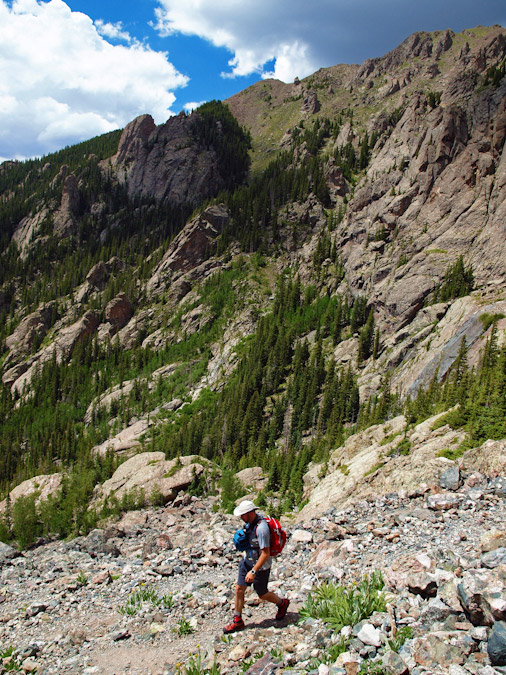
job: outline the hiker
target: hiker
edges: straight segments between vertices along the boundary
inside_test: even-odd
[[[235,612],[232,622],[224,627],[223,633],[231,633],[241,630],[245,627],[242,615],[246,587],[252,585],[260,599],[275,604],[278,608],[275,620],[281,620],[285,617],[290,601],[286,598],[281,599],[277,594],[268,590],[268,583],[271,565],[270,547],[271,543],[271,536],[268,524],[257,512],[257,508],[251,500],[244,500],[234,509],[234,515],[240,517],[245,524],[244,529],[247,536],[248,545],[239,566],[238,579],[235,591]]]

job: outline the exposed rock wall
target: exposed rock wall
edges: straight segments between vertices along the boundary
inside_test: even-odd
[[[223,184],[216,154],[213,150],[207,150],[199,146],[192,136],[192,127],[195,118],[182,113],[160,126],[156,126],[150,115],[143,115],[135,119],[124,128],[116,156],[103,163],[104,168],[111,167],[119,182],[126,185],[130,196],[151,196],[158,200],[166,200],[176,204],[199,204],[207,197],[217,193]]]

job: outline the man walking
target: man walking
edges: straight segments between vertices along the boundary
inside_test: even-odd
[[[235,508],[234,515],[240,517],[245,524],[244,529],[248,539],[248,547],[239,566],[238,580],[235,591],[235,611],[233,621],[224,627],[224,633],[231,633],[242,630],[245,626],[242,616],[246,586],[252,586],[261,600],[267,601],[275,604],[278,609],[275,619],[280,621],[285,617],[290,601],[286,598],[281,599],[278,595],[268,590],[268,583],[271,565],[270,546],[270,530],[267,523],[257,512],[257,508],[251,500],[245,500]]]

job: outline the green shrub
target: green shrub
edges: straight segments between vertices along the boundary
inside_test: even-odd
[[[31,545],[42,532],[42,527],[37,514],[35,502],[36,496],[35,498],[35,494],[19,497],[14,503],[12,509],[12,530],[15,538],[22,549]]]
[[[374,611],[385,611],[386,606],[383,591],[384,583],[381,573],[375,572],[370,576],[365,576],[358,584],[354,584],[347,587],[331,582],[324,582],[316,588],[314,592],[310,593],[299,613],[302,618],[318,618],[333,627],[336,631],[347,625],[355,625],[360,621],[369,617]]]
[[[310,665],[312,670],[317,670],[320,664],[325,664],[329,665],[334,664],[338,657],[343,653],[348,650],[349,641],[345,637],[340,637],[339,641],[329,643],[319,657],[311,660]]]
[[[4,650],[0,650],[0,662],[4,661],[3,662],[3,666],[6,671],[18,671],[21,667],[21,665],[14,656],[16,649],[11,645]]]
[[[383,461],[372,466],[364,475],[364,477],[370,475],[374,473],[385,465],[385,462]]]
[[[444,457],[448,459],[453,460],[457,459],[463,455],[467,448],[461,445],[455,448],[446,448],[442,449],[436,453],[436,457]]]
[[[412,446],[411,442],[408,438],[404,437],[397,445],[388,452],[388,456],[396,456],[401,455],[405,456],[409,454]]]
[[[190,634],[194,632],[195,630],[188,620],[184,618],[182,618],[177,622],[177,626],[173,630],[177,635],[181,636],[185,636]]]
[[[480,323],[481,322],[483,327],[483,331],[486,332],[491,325],[497,323],[500,319],[505,318],[505,313],[496,313],[492,314],[487,312],[484,313],[479,316]]]

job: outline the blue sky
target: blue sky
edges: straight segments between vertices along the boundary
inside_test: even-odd
[[[224,99],[264,77],[276,77],[286,82],[307,76],[319,68],[342,63],[359,63],[368,58],[383,55],[416,30],[462,29],[495,24],[506,25],[506,0],[386,0],[193,0],[0,0],[0,160],[41,155],[122,126],[141,113],[151,113],[158,124],[173,114],[213,98]]]

